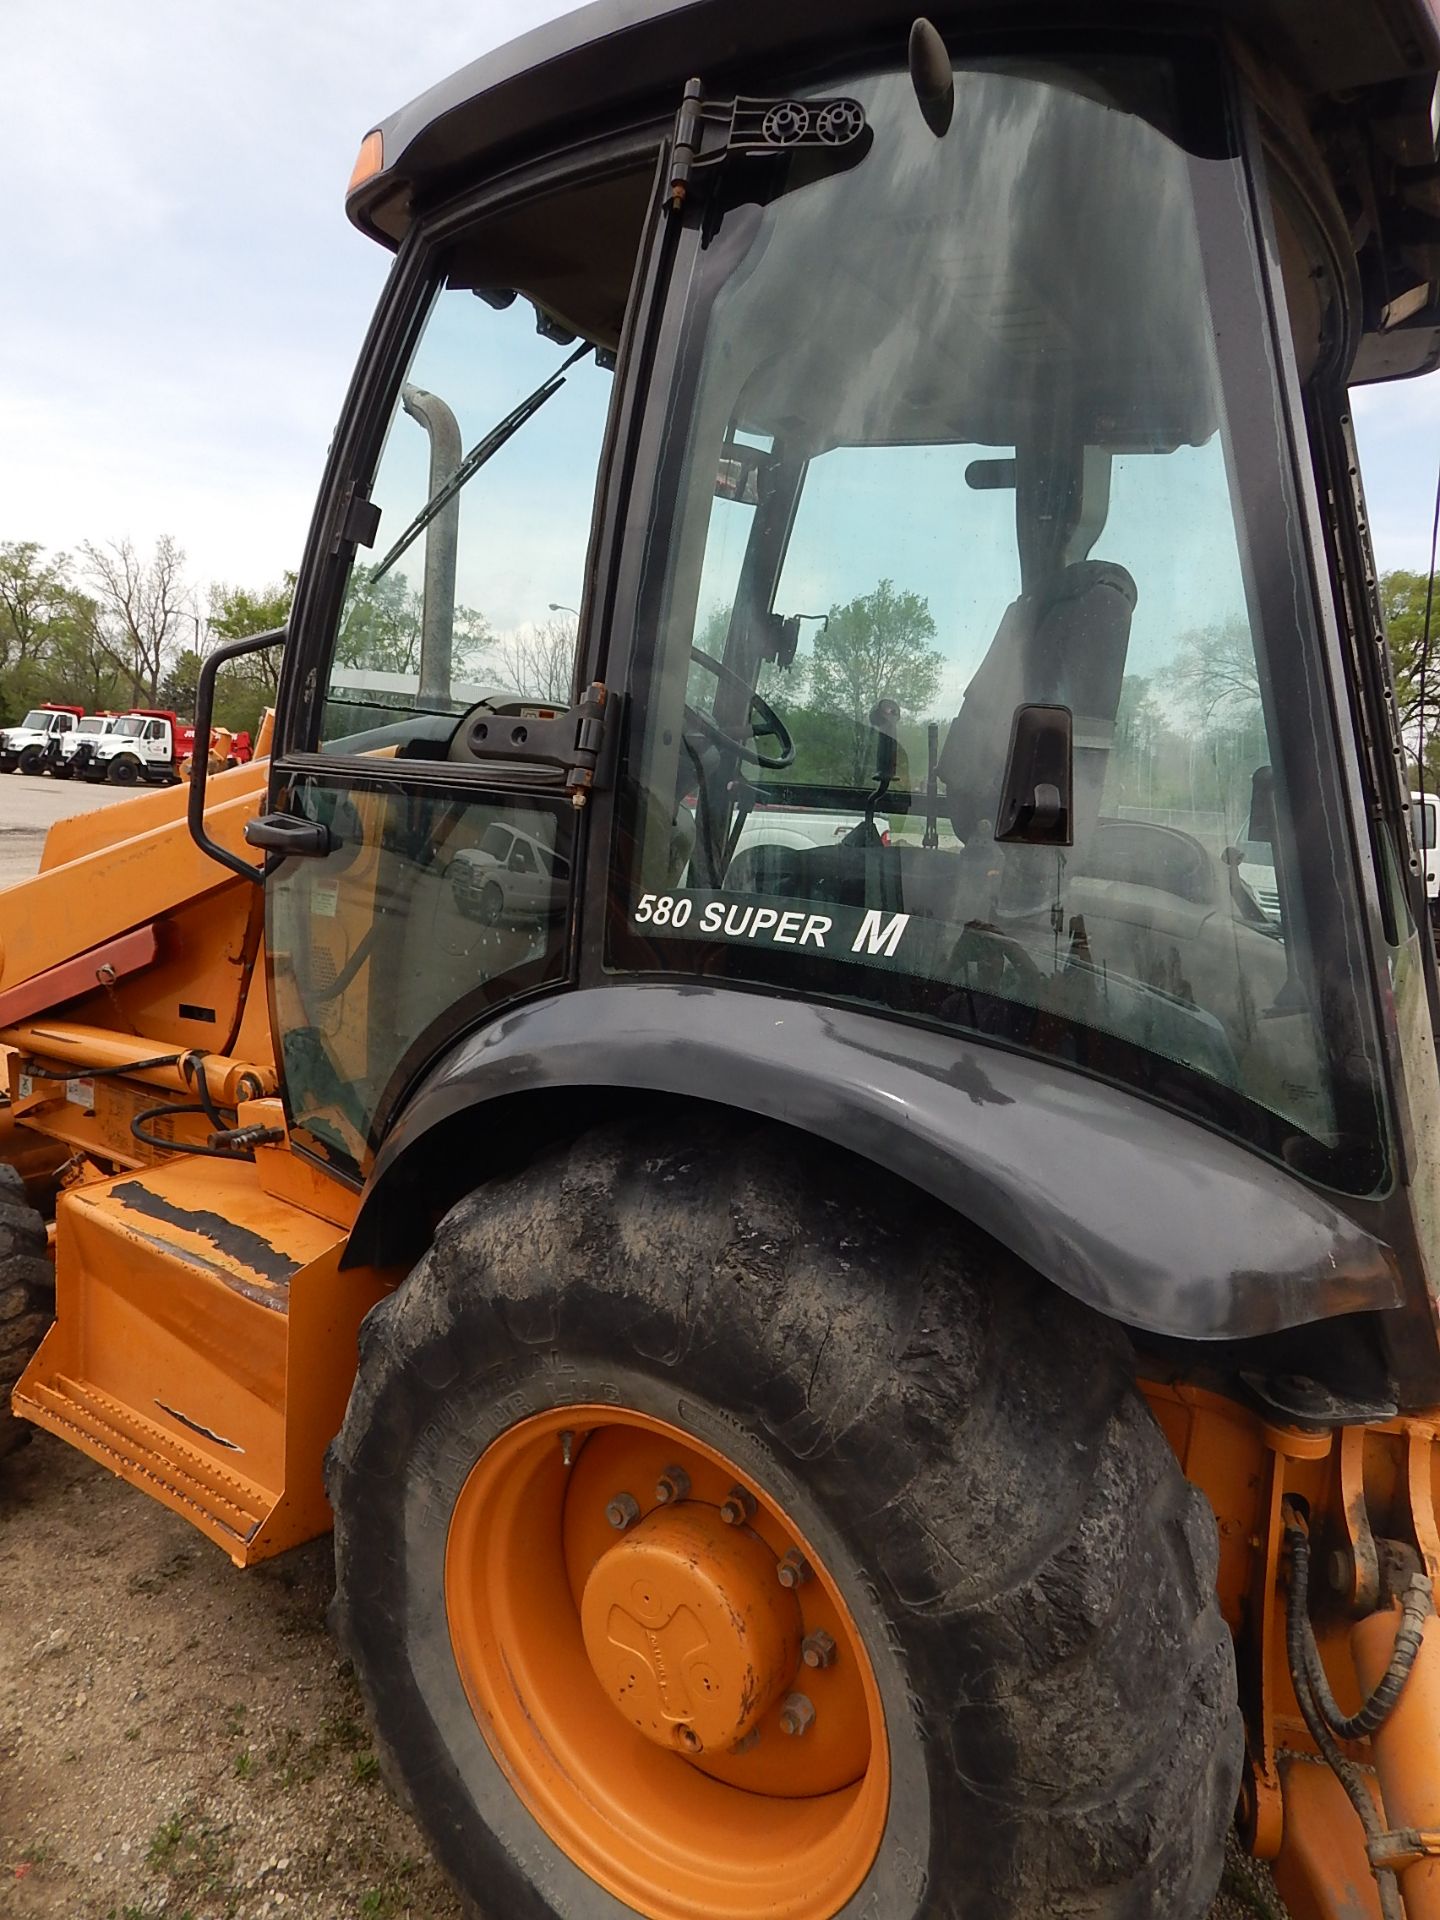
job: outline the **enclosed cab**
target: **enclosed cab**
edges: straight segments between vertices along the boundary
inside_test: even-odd
[[[603,0],[460,72],[368,135],[350,189],[352,217],[397,255],[334,439],[285,631],[223,645],[200,669],[199,737],[227,662],[283,645],[273,760],[185,796],[151,796],[105,825],[68,823],[6,923],[0,982],[14,1134],[54,1147],[58,1317],[15,1392],[20,1412],[111,1464],[248,1563],[336,1522],[336,1621],[388,1762],[465,1895],[494,1914],[656,1920],[1202,1920],[1235,1822],[1298,1916],[1430,1916],[1440,1839],[1440,1533],[1437,980],[1346,390],[1440,365],[1439,14],[1429,0],[1219,0],[1210,5],[901,8],[890,0]]]
[[[49,703],[26,712],[18,724],[0,731],[0,772],[41,773],[58,759],[63,743],[72,736],[83,715],[83,708]]]

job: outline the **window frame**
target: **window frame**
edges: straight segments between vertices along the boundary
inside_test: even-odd
[[[442,283],[441,265],[446,247],[469,227],[587,181],[650,168],[664,145],[663,130],[651,124],[523,164],[472,188],[414,225],[398,253],[361,349],[324,475],[296,584],[277,700],[276,743],[270,790],[273,805],[291,771],[375,774],[375,759],[321,751],[326,687],[356,542],[344,529],[353,502],[368,501],[404,376]],[[587,648],[588,609],[601,558],[601,536],[622,400],[623,350],[596,471],[578,641],[582,662]],[[484,770],[456,765],[446,769],[458,784],[505,785],[504,779]],[[405,761],[390,761],[386,773],[401,785],[410,777]],[[641,235],[640,269],[653,245],[653,232]]]

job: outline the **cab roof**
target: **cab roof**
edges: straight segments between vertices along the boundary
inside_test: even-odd
[[[1440,300],[1440,166],[1437,162],[1437,75],[1440,71],[1440,0],[1164,0],[1089,6],[1078,0],[594,0],[483,56],[449,76],[378,125],[380,166],[351,186],[346,211],[360,230],[394,248],[402,242],[417,214],[456,190],[517,161],[673,115],[687,80],[696,75],[716,94],[743,78],[744,88],[784,91],[848,66],[876,47],[901,57],[913,18],[923,8],[943,32],[954,35],[1081,26],[1186,27],[1208,17],[1241,34],[1260,59],[1303,98],[1313,119],[1330,115],[1364,131],[1378,157],[1378,172],[1365,192],[1425,269],[1432,306]],[[1394,372],[1417,371],[1432,358],[1424,351]],[[1435,327],[1433,352],[1440,356],[1440,326]]]
[[[594,0],[469,63],[379,123],[385,164],[348,198],[349,215],[361,230],[393,246],[403,239],[415,207],[488,163],[585,136],[593,128],[665,111],[694,73],[714,84],[743,66],[752,81],[757,63],[771,61],[787,70],[829,64],[864,40],[892,38],[898,51],[922,0],[628,0]],[[1242,31],[1304,94],[1325,96],[1387,86],[1440,69],[1440,0],[1213,0],[1213,14]],[[927,9],[940,28],[1055,26],[1083,22],[1089,8],[1038,0],[938,0]],[[1168,18],[1196,17],[1191,0],[1150,0],[1135,21],[1153,28]]]

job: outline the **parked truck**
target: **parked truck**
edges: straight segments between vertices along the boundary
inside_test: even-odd
[[[48,703],[28,711],[16,725],[0,730],[0,773],[20,772],[33,775],[44,772],[58,760],[63,744],[76,730],[84,714],[82,707]]]
[[[174,785],[187,775],[194,758],[196,728],[182,722],[173,710],[137,708],[114,718],[90,743],[82,770],[83,778],[96,783],[105,781],[119,785]],[[207,728],[213,770],[241,764],[252,756],[249,732]]]
[[[58,754],[48,769],[54,777],[62,780],[83,776],[91,760],[97,740],[111,731],[119,715],[108,711],[81,715],[75,727],[61,738]]]
[[[1201,1920],[1235,1838],[1297,1920],[1440,1914],[1440,1331],[1440,1002],[1347,389],[1440,366],[1440,12],[1433,0],[1248,0],[905,9],[884,0],[602,0],[468,66],[366,134],[348,192],[350,218],[396,256],[332,443],[286,629],[218,647],[199,676],[199,738],[228,662],[283,649],[269,756],[53,827],[40,871],[0,907],[2,1360],[16,1413],[102,1462],[247,1567],[335,1527],[336,1621],[386,1768],[466,1898],[492,1920]],[[571,692],[474,689],[474,609],[521,649],[573,602],[579,626]],[[1137,681],[1164,692],[1164,792],[1135,720]],[[1270,851],[1276,918],[1234,876],[1241,844]]]

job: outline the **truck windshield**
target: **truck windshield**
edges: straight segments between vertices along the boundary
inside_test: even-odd
[[[1227,222],[1230,273],[1255,281],[1244,184],[1218,84],[1180,88],[1162,58],[1124,55],[1085,64],[992,59],[957,69],[954,120],[942,139],[927,127],[903,72],[850,83],[870,122],[870,151],[848,167],[762,181],[742,164],[726,169],[676,280],[682,368],[665,435],[641,605],[643,723],[610,957],[618,967],[732,978],[869,1006],[1045,1054],[1181,1107],[1323,1182],[1368,1192],[1386,1177],[1377,1095],[1365,1063],[1368,995],[1339,875],[1344,838],[1315,770],[1325,756],[1318,647],[1292,594],[1283,631],[1267,632],[1264,575],[1300,573],[1291,556],[1252,552],[1243,504],[1248,488],[1290,484],[1279,465],[1247,480],[1236,452],[1205,257]],[[1027,702],[1067,708],[1074,728],[1071,845],[1000,845],[993,836],[1016,710]],[[1257,290],[1248,366],[1269,367]]]
[[[22,729],[45,731],[49,726],[53,717],[51,712],[44,709],[36,709],[27,712],[19,724]]]
[[[129,738],[138,737],[143,734],[146,722],[143,716],[133,715],[123,717],[117,720],[112,730],[114,735]]]

